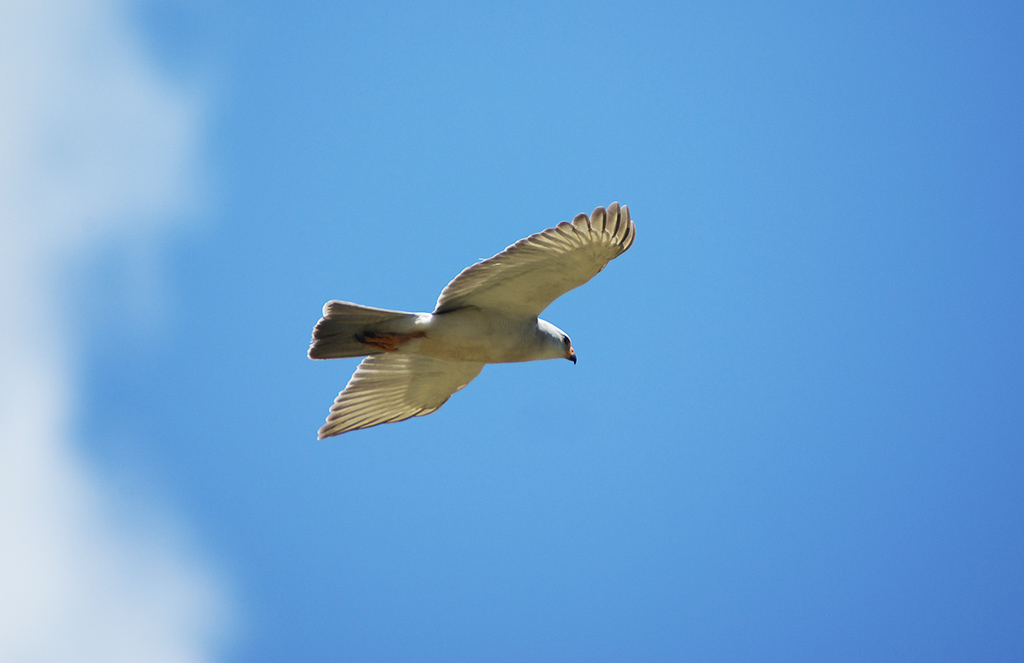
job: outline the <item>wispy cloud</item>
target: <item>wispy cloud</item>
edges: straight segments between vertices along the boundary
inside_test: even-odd
[[[79,349],[68,328],[59,285],[65,261],[115,238],[156,231],[182,213],[181,201],[190,197],[199,129],[199,106],[191,95],[161,77],[118,1],[22,0],[0,4],[0,528],[0,661],[203,661],[214,657],[226,619],[226,598],[219,584],[173,525],[153,507],[146,518],[126,520],[123,500],[83,461],[74,445],[74,358]]]

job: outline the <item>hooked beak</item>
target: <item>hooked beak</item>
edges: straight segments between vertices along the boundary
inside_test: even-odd
[[[570,347],[567,353],[567,354],[566,358],[572,361],[572,362],[575,366],[577,359],[574,349]]]

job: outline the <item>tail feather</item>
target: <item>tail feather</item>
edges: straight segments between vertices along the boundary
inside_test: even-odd
[[[325,359],[362,356],[381,351],[363,342],[368,332],[390,331],[399,322],[415,320],[416,314],[364,306],[335,300],[325,304],[322,317],[315,326],[308,355],[312,359]]]

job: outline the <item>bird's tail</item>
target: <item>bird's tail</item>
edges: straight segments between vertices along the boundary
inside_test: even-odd
[[[315,326],[308,355],[312,359],[326,359],[362,356],[395,349],[392,344],[423,334],[409,333],[417,316],[413,313],[374,308],[335,300],[324,305],[322,317]]]

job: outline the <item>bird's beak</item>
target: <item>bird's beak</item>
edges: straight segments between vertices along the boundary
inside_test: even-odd
[[[574,349],[570,348],[567,353],[567,354],[566,358],[572,361],[574,365],[576,364],[577,360],[577,358]]]

